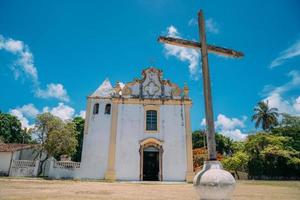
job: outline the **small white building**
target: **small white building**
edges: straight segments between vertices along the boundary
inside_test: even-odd
[[[194,175],[193,168],[191,127],[190,120],[190,110],[192,102],[188,95],[188,89],[186,85],[182,90],[175,84],[168,80],[163,79],[161,70],[151,67],[143,70],[141,79],[137,79],[124,85],[119,83],[113,88],[107,79],[92,95],[87,98],[86,119],[81,163],[79,177],[91,179],[124,180],[138,180],[143,181],[147,180],[160,181],[192,181]]]
[[[28,144],[0,144],[0,175],[4,175],[6,176],[10,174],[11,168],[14,160],[34,160],[34,156],[33,149],[34,145]]]

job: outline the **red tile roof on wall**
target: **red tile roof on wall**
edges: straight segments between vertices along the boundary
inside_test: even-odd
[[[12,152],[24,149],[26,149],[34,147],[36,145],[30,144],[22,144],[8,143],[10,144],[2,143],[4,144],[0,144],[0,152]]]

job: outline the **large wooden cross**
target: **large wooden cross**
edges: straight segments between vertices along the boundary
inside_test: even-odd
[[[229,57],[238,58],[245,56],[243,53],[231,49],[210,45],[206,43],[205,22],[204,15],[202,9],[198,14],[198,22],[200,42],[191,41],[177,38],[168,37],[164,37],[160,36],[158,39],[159,42],[182,47],[191,48],[198,50],[200,49],[201,51],[202,70],[203,76],[204,97],[205,105],[205,111],[207,131],[208,132],[207,137],[208,159],[211,160],[216,160],[217,157],[216,152],[215,131],[214,124],[213,110],[211,93],[210,76],[209,71],[208,56],[208,52],[209,52]]]

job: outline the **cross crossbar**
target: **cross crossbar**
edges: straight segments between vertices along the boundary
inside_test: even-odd
[[[186,47],[196,49],[200,49],[201,47],[201,43],[193,41],[185,40],[184,39],[168,37],[160,36],[158,39],[159,42],[182,47]],[[226,48],[212,45],[207,44],[207,49],[209,52],[224,56],[238,58],[240,58],[244,56],[245,55],[241,52]]]

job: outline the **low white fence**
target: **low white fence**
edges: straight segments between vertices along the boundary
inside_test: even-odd
[[[33,161],[35,160],[12,160],[11,166],[10,169],[9,176],[37,176],[39,165],[39,160]]]
[[[80,168],[80,162],[64,161],[55,161],[54,164],[53,168],[54,166],[54,168],[69,169],[73,169]]]
[[[65,161],[60,161],[52,160],[50,164],[49,172],[48,176],[51,178],[59,179],[62,178],[77,178],[80,168],[80,164],[79,162]]]

